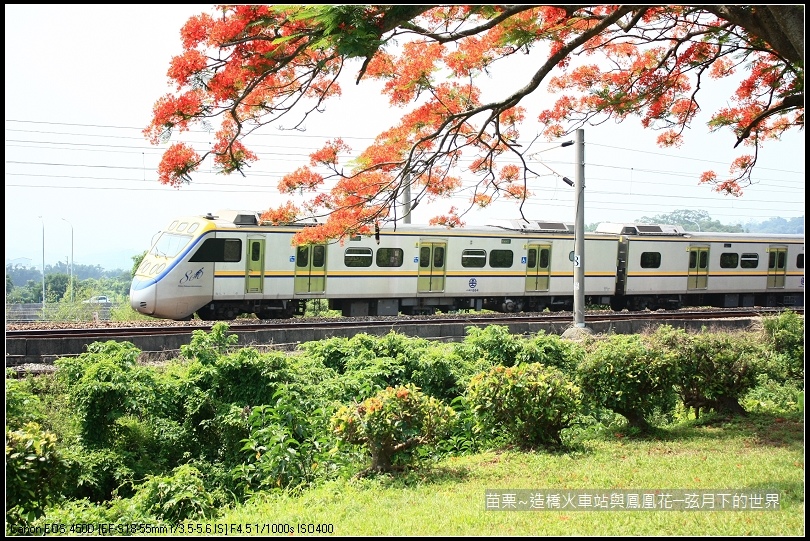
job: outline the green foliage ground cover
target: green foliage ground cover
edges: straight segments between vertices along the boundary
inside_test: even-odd
[[[179,358],[159,367],[138,363],[139,350],[127,342],[95,343],[81,357],[58,359],[56,375],[6,379],[7,534],[14,535],[51,523],[148,524],[155,535],[190,524],[211,528],[223,523],[331,524],[331,531],[297,533],[348,535],[527,535],[548,534],[793,535],[804,531],[803,317],[788,312],[765,320],[761,329],[738,333],[688,333],[667,326],[641,336],[599,336],[577,343],[541,333],[530,337],[510,336],[504,327],[470,328],[463,343],[434,343],[393,333],[379,337],[364,334],[303,344],[295,353],[238,348],[224,323],[216,324],[209,333],[197,330]],[[546,490],[769,489],[780,494],[780,512],[498,512],[484,510],[486,489]]]

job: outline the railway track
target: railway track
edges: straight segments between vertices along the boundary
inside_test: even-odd
[[[507,325],[513,334],[530,334],[541,330],[559,335],[572,325],[573,317],[571,312],[544,313],[533,314],[456,314],[433,316],[358,318],[300,319],[267,321],[255,320],[237,320],[229,323],[229,331],[239,337],[239,346],[261,346],[279,349],[294,349],[299,343],[337,336],[352,336],[359,333],[384,334],[393,331],[429,339],[452,341],[463,339],[469,326]],[[6,326],[6,367],[20,367],[33,364],[50,364],[58,357],[82,354],[92,342],[113,340],[131,342],[143,352],[145,357],[169,357],[177,354],[181,345],[188,344],[195,330],[210,331],[215,322],[154,322],[156,324],[127,326],[108,322],[105,326],[44,328],[34,325]],[[761,316],[778,314],[779,309],[761,308],[741,309],[737,308],[641,312],[590,311],[585,314],[585,325],[594,332],[634,333],[649,327],[666,323],[679,327],[698,328],[708,325],[743,329]],[[793,309],[802,314],[804,309]]]

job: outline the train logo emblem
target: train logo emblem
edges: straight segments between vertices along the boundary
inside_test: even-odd
[[[180,278],[179,285],[200,279],[203,275],[204,271],[204,267],[196,271],[188,271]]]

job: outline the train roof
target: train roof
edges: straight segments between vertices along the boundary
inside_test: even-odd
[[[632,223],[619,223],[605,222],[598,225],[595,232],[600,233],[620,235],[651,235],[684,236],[687,232],[679,225],[662,224]]]
[[[749,237],[760,238],[767,241],[804,239],[804,234],[744,233],[687,231],[680,225],[627,222],[604,222],[597,226],[595,233],[604,235],[643,236],[666,236],[690,238],[695,240],[706,239],[719,239],[738,240],[743,235]],[[484,226],[470,226],[458,229],[466,232],[483,231],[490,232],[505,231],[529,234],[537,233],[550,234],[574,234],[575,227],[574,223],[545,220],[502,219],[491,220]],[[200,217],[216,222],[217,227],[246,227],[267,226],[272,224],[262,221],[258,211],[225,209],[210,213]],[[441,226],[410,224],[401,224],[393,226],[389,224],[383,230],[422,231],[435,232],[440,229],[447,229]],[[302,227],[319,224],[315,218],[301,219],[283,226]]]
[[[539,233],[574,233],[574,223],[540,220],[504,219],[502,220],[493,220],[486,225],[465,227],[459,229],[471,231],[481,230],[490,231],[506,230],[512,232]],[[209,213],[201,217],[216,222],[220,227],[273,225],[268,222],[262,221],[259,212],[247,210],[222,209],[213,214]],[[434,231],[445,228],[440,226],[399,223],[395,226],[388,224],[385,229],[393,228],[414,231],[422,230],[427,231]],[[313,225],[320,223],[312,217],[281,225],[295,227]]]

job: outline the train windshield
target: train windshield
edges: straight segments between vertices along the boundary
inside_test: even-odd
[[[149,253],[152,255],[169,258],[173,258],[188,244],[192,237],[189,236],[163,232],[161,235],[152,247]]]

